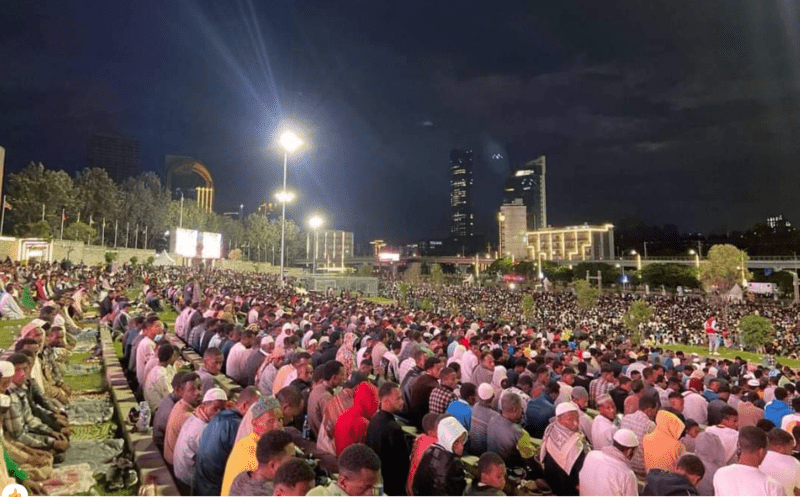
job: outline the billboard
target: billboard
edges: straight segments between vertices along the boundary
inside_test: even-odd
[[[388,253],[384,252],[379,254],[379,260],[382,261],[397,262],[400,258],[400,254],[398,253]]]
[[[203,232],[179,228],[175,228],[172,240],[174,244],[173,252],[183,257],[190,258],[217,259],[221,257],[221,247],[222,241],[221,234],[217,233]]]
[[[747,290],[752,293],[765,294],[772,294],[774,287],[772,283],[758,282],[748,282]]]
[[[220,233],[202,232],[202,253],[201,257],[204,259],[217,259],[221,258],[221,252],[222,238]]]

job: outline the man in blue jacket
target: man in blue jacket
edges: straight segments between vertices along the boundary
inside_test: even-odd
[[[207,425],[199,441],[197,451],[194,484],[194,495],[220,495],[224,473],[228,457],[233,447],[241,420],[252,404],[259,400],[258,390],[251,386],[244,389],[239,395],[234,408],[221,411]]]
[[[785,415],[792,414],[792,410],[786,402],[788,394],[785,388],[779,387],[775,389],[774,396],[775,396],[774,400],[765,406],[765,418],[773,422],[776,427],[780,427],[782,420]]]

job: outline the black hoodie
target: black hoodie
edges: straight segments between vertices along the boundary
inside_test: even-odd
[[[647,474],[646,484],[641,494],[643,496],[672,496],[685,495],[694,496],[698,495],[697,490],[685,476],[659,469],[653,469]]]

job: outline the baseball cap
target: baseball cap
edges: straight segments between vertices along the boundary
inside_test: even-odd
[[[220,388],[210,388],[206,393],[203,398],[203,402],[218,401],[216,400],[227,401],[228,399],[226,393]]]
[[[494,390],[490,385],[486,383],[482,383],[478,388],[478,397],[482,400],[489,401],[494,395]]]
[[[557,417],[569,412],[578,411],[580,410],[574,403],[570,402],[561,402],[556,408],[555,412]]]
[[[620,429],[615,432],[613,436],[613,440],[622,446],[631,448],[636,447],[639,445],[638,439],[634,432],[628,429]]]
[[[747,385],[751,387],[758,387],[760,386],[760,382],[756,379],[750,379],[752,380],[748,380]]]

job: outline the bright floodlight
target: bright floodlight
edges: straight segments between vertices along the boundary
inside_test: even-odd
[[[294,197],[294,193],[293,193],[289,191],[279,191],[275,196],[278,201],[282,203],[287,203],[292,201]]]
[[[690,249],[689,252],[690,255],[694,255],[697,253],[692,249]]]
[[[285,151],[291,153],[298,149],[303,143],[303,142],[296,134],[291,131],[286,131],[280,136],[279,140],[280,144]]]
[[[631,253],[631,255],[637,255],[637,251],[636,250],[632,250]]]
[[[323,222],[323,220],[320,216],[314,215],[312,216],[311,216],[308,222],[311,228],[313,229],[317,229],[322,226]]]

